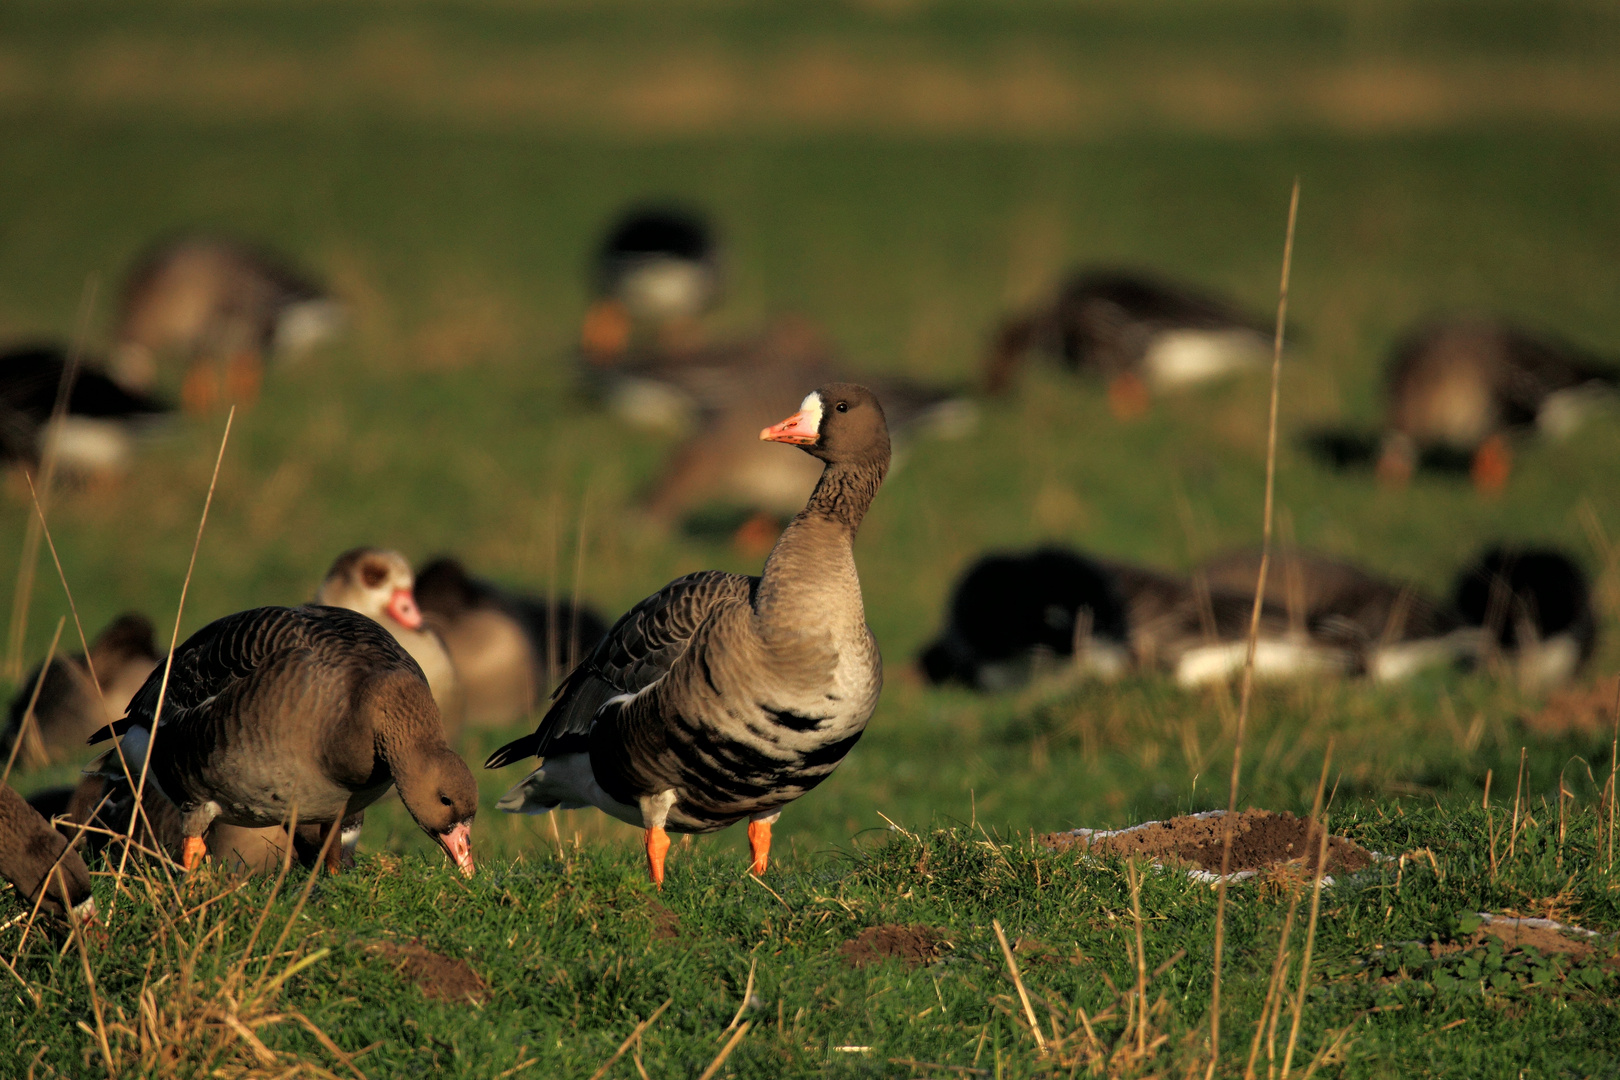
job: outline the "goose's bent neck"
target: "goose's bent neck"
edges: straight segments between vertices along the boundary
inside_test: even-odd
[[[887,463],[858,465],[830,464],[825,469],[806,506],[785,529],[766,562],[754,604],[756,616],[768,630],[780,623],[799,629],[857,620],[865,624],[861,593],[853,555],[853,539],[883,479]]]

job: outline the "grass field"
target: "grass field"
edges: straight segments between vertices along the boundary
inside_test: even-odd
[[[1280,535],[1443,591],[1465,559],[1498,538],[1569,548],[1597,578],[1605,633],[1591,678],[1617,668],[1620,431],[1609,414],[1564,443],[1525,447],[1506,495],[1487,502],[1445,477],[1393,492],[1311,460],[1297,438],[1314,425],[1374,426],[1382,356],[1405,325],[1434,310],[1495,310],[1620,353],[1618,19],[1602,4],[991,4],[840,5],[408,5],[16,4],[0,14],[0,337],[69,336],[88,278],[95,286],[93,343],[106,343],[120,273],[152,237],[198,224],[264,238],[316,268],[353,307],[352,334],[299,366],[273,372],[260,403],[236,419],[185,614],[183,633],[234,609],[307,599],[333,556],[360,542],[462,556],[477,572],[532,589],[574,589],[613,614],[677,574],[707,566],[758,572],[725,546],[650,529],[633,510],[668,446],[582,407],[570,356],[595,234],[626,200],[670,195],[708,207],[726,232],[731,278],[717,333],[798,311],[824,324],[858,367],[968,384],[998,315],[1037,298],[1070,264],[1119,261],[1206,283],[1265,313],[1274,305],[1289,184],[1302,179],[1278,479]],[[866,738],[834,777],[783,816],[772,894],[745,879],[740,834],[677,847],[662,895],[646,888],[629,831],[583,812],[560,815],[561,855],[546,823],[492,811],[512,775],[481,774],[480,877],[462,886],[393,803],[371,816],[358,871],[317,887],[294,941],[334,951],[289,981],[286,998],[361,1060],[368,1076],[428,1074],[586,1077],[667,997],[675,1003],[641,1041],[649,1076],[695,1076],[716,1055],[754,957],[761,1010],[725,1065],[728,1075],[923,1075],[893,1057],[1026,1076],[1051,1071],[1022,1022],[990,919],[1024,942],[1031,989],[1104,1015],[1133,978],[1127,869],[1033,850],[1029,831],[1117,825],[1226,804],[1236,694],[1186,694],[1152,677],[991,698],[924,689],[907,670],[960,570],[983,549],[1052,540],[1175,569],[1259,536],[1267,388],[1262,377],[1158,402],[1146,420],[1119,426],[1096,387],[1038,370],[965,441],[924,445],[883,488],[857,546],[869,617],[888,662],[887,688]],[[1512,910],[1620,932],[1596,815],[1610,760],[1607,723],[1561,731],[1525,723],[1543,704],[1498,678],[1440,673],[1396,689],[1327,682],[1261,689],[1250,722],[1241,804],[1306,812],[1331,738],[1334,826],[1382,853],[1435,852],[1327,893],[1295,1070],[1345,1030],[1324,1075],[1611,1075],[1620,1049],[1610,978],[1426,996],[1350,965],[1377,945],[1451,934],[1457,911]],[[176,421],[118,484],[57,494],[51,527],[88,630],[131,607],[171,622],[223,416]],[[1141,890],[1148,968],[1188,950],[1161,978],[1160,1056],[1108,1068],[1182,1074],[1207,1033],[1213,893],[1171,874],[1147,873]],[[46,993],[42,1010],[7,989],[0,1073],[98,1074],[82,972],[35,939],[18,970]],[[197,971],[219,973],[239,954],[270,885],[261,883],[172,928],[158,905],[126,901],[95,971],[103,998],[133,1014],[150,940],[171,951],[221,919]],[[1233,891],[1223,1075],[1240,1075],[1290,894],[1278,883]],[[363,949],[387,932],[469,960],[492,988],[482,1007],[424,1002]],[[834,947],[879,923],[929,924],[952,943],[932,967],[848,968]],[[38,658],[67,603],[42,558],[27,653]],[[1524,747],[1533,821],[1506,859],[1502,804]],[[13,479],[0,499],[0,552],[18,552],[28,517],[26,488]],[[262,1030],[270,1047],[335,1065],[293,1022]],[[1560,777],[1582,817],[1559,839]],[[1124,998],[1097,1033],[1108,1045],[1124,1031]],[[68,768],[15,778],[22,790],[72,775]],[[1495,774],[1492,819],[1478,808],[1487,770]],[[479,761],[503,732],[467,744]]]

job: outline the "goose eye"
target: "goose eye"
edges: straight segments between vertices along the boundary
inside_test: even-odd
[[[441,794],[440,799],[441,804],[447,807],[453,806],[453,802],[451,798],[445,795]]]
[[[844,413],[848,411],[848,403],[840,400],[835,407],[837,412]]]

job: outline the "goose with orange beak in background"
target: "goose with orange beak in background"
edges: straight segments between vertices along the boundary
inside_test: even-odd
[[[651,878],[663,883],[669,831],[706,834],[747,819],[754,874],[767,870],[772,824],[785,806],[825,780],[858,741],[878,702],[882,660],[866,620],[853,551],[855,535],[888,470],[890,451],[887,423],[877,398],[863,386],[832,382],[806,396],[798,412],[761,432],[759,439],[797,446],[823,463],[822,475],[806,505],[779,537],[758,578],[709,570],[681,577],[639,603],[615,624],[598,648],[563,681],[537,731],[496,751],[485,764],[492,769],[535,755],[542,764],[497,802],[507,812],[537,813],[592,805],[643,830]]]

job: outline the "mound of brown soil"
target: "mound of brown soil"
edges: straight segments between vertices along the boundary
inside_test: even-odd
[[[929,963],[938,958],[941,949],[946,943],[944,931],[923,925],[882,924],[864,929],[857,938],[840,945],[839,951],[849,965],[858,968],[890,959],[898,959],[911,968]]]
[[[436,953],[414,942],[406,944],[379,942],[367,946],[367,950],[381,957],[399,977],[418,986],[428,999],[461,1002],[482,1002],[488,993],[485,982],[466,961]]]
[[[1551,694],[1540,711],[1523,717],[1525,727],[1535,733],[1552,737],[1569,735],[1592,736],[1613,733],[1618,680],[1610,677],[1590,686],[1561,690]]]
[[[1041,841],[1060,851],[1076,849],[1127,857],[1138,856],[1160,863],[1183,863],[1214,874],[1221,872],[1224,812],[1212,812],[1152,822],[1118,831],[1076,830],[1072,832],[1047,834]],[[1306,819],[1296,818],[1292,813],[1250,809],[1234,817],[1230,869],[1231,873],[1262,870],[1300,860],[1305,870],[1314,874],[1321,840],[1321,831]],[[1372,854],[1346,838],[1329,835],[1326,874],[1353,873],[1372,864]]]

